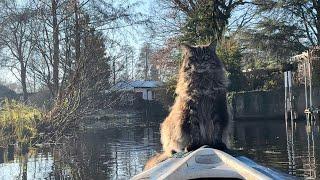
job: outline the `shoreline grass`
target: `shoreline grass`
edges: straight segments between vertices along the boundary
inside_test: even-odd
[[[30,143],[37,138],[38,134],[38,128],[37,128],[39,124],[43,118],[43,113],[39,110],[33,107],[29,106],[17,101],[6,99],[1,102],[0,109],[0,146],[5,145],[11,143]]]

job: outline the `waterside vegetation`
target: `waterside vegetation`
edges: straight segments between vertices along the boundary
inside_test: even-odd
[[[1,102],[0,111],[0,146],[2,146],[13,143],[20,143],[27,144],[31,143],[38,137],[39,133],[39,128],[38,130],[39,125],[43,119],[44,113],[36,108],[29,106],[17,101],[5,99]]]

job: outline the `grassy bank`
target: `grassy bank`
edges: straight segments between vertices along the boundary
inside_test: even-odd
[[[5,100],[1,102],[0,109],[0,146],[10,143],[14,142],[23,143],[30,143],[38,136],[38,132],[37,127],[43,116],[43,113],[39,110],[35,108],[13,100]]]

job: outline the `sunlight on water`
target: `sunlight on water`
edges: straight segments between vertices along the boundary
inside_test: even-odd
[[[9,161],[5,163],[0,164],[0,170],[1,180],[18,179],[41,179],[45,177],[49,177],[52,171],[52,167],[54,166],[53,156],[48,156],[46,157],[41,154],[37,154],[38,157],[30,156],[31,157],[22,158],[18,158],[13,161]]]
[[[160,137],[159,130],[159,124],[162,119],[162,117],[147,121],[142,118],[122,119],[120,120],[100,119],[99,122],[93,121],[86,125],[87,129],[73,138],[64,138],[61,145],[43,148],[33,149],[29,149],[28,153],[23,155],[17,147],[11,146],[6,149],[0,149],[0,180],[15,179],[77,179],[81,177],[85,179],[127,179],[142,171],[144,164],[150,156],[161,149],[159,142]],[[319,128],[317,125],[307,128],[304,122],[299,122],[295,124],[293,134],[291,131],[291,127],[287,128],[283,120],[273,120],[271,121],[256,121],[238,122],[233,124],[231,130],[232,137],[231,142],[233,149],[263,165],[280,170],[287,173],[306,178],[314,179],[319,176],[319,157],[320,149]]]

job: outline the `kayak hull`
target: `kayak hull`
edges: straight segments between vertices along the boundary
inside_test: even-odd
[[[294,179],[294,177],[285,174],[259,165],[253,161],[245,157],[240,157],[238,159],[226,153],[216,149],[208,148],[200,148],[197,150],[192,152],[181,154],[176,154],[172,157],[152,168],[137,175],[132,178],[133,180],[144,179],[183,179],[214,178],[242,179],[250,179],[254,180],[259,179],[265,180],[274,179]]]

